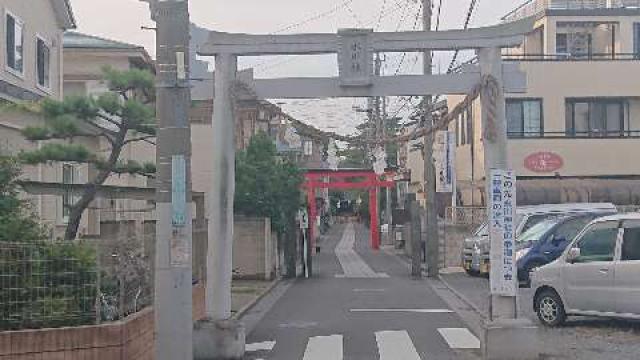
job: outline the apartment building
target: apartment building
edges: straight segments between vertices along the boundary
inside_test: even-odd
[[[39,100],[44,98],[61,99],[63,95],[63,34],[65,30],[75,28],[75,21],[71,6],[67,0],[42,0],[37,2],[20,0],[0,0],[0,86],[0,102],[8,102],[12,103]],[[25,140],[20,131],[30,125],[37,125],[42,119],[34,115],[17,112],[2,111],[0,115],[0,154],[15,154],[21,150],[35,150],[40,144]],[[45,223],[55,226],[63,221],[63,216],[58,198],[54,196],[39,195],[30,197],[33,201],[34,209]],[[36,181],[61,182],[63,178],[62,167],[41,165],[25,167],[23,171],[25,178]]]
[[[504,17],[503,21],[514,21],[523,17],[534,16],[537,22],[520,48],[504,50],[504,63],[516,63],[527,75],[527,92],[520,94],[506,94],[506,110],[510,166],[516,171],[519,181],[518,189],[519,203],[526,204],[580,201],[612,201],[619,204],[640,204],[640,162],[633,157],[640,147],[640,82],[636,79],[640,71],[640,0],[533,0],[527,2]],[[480,118],[482,105],[477,101],[450,126],[457,134],[456,173],[459,205],[480,205],[484,203],[484,185],[485,171]],[[463,99],[458,96],[448,96],[450,108]]]

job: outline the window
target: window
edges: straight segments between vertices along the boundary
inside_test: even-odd
[[[567,54],[568,52],[568,43],[567,34],[563,33],[559,33],[557,34],[556,35],[556,53],[559,54]]]
[[[509,137],[535,137],[543,135],[542,104],[542,99],[507,99],[506,104],[507,130]]]
[[[621,261],[640,261],[640,223],[636,221],[631,222],[633,223],[625,222],[624,227],[624,232],[621,255]]]
[[[634,53],[636,58],[640,57],[640,23],[634,23]]]
[[[593,51],[593,37],[590,32],[594,30],[593,28],[575,24],[567,23],[558,23],[557,26],[559,30],[568,31],[566,32],[558,32],[556,35],[556,54],[568,57],[586,57],[592,55]]]
[[[465,112],[463,112],[459,115],[460,119],[460,121],[461,127],[460,125],[461,130],[460,141],[461,145],[465,145],[467,144],[466,125],[466,121],[467,121]]]
[[[567,108],[566,114],[566,134],[570,136],[589,136],[593,137],[608,136],[618,137],[624,135],[624,116],[626,105],[626,101],[619,99],[568,99],[566,104]]]
[[[580,250],[580,256],[575,260],[578,262],[613,261],[618,232],[618,223],[616,222],[597,223],[586,231],[576,245]]]
[[[472,143],[474,134],[473,133],[473,118],[472,105],[469,105],[466,110],[466,119],[467,117],[466,132],[467,144],[471,144]]]
[[[66,190],[63,196],[63,221],[66,223],[70,214],[70,210],[74,203],[74,198],[73,194],[71,190]],[[72,164],[63,164],[62,169],[62,184],[74,184],[75,178],[75,170]]]
[[[46,42],[42,38],[37,38],[36,45],[36,53],[37,57],[36,59],[37,81],[38,85],[49,90],[50,86],[50,49]]]
[[[6,14],[6,56],[8,68],[20,74],[22,74],[24,70],[24,60],[23,55],[24,51],[23,42],[23,22],[7,12]]]
[[[567,241],[571,241],[593,218],[592,216],[585,216],[568,220],[563,224],[558,227],[554,232],[554,239],[563,239]]]

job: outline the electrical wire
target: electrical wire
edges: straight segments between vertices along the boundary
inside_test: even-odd
[[[273,32],[270,34],[277,34],[294,29],[300,27],[309,23],[323,18],[333,14],[344,8],[348,7],[355,0],[345,0],[335,5],[335,6],[330,9],[324,12],[317,14],[299,22],[288,25]]]
[[[439,31],[440,24],[441,18],[441,14],[443,2],[443,0],[439,0],[439,4],[437,14],[435,31]]]
[[[478,2],[478,0],[471,0],[470,5],[465,18],[463,29],[466,30],[468,29],[471,19],[472,16]],[[456,50],[452,59],[448,67],[447,72],[448,74],[452,72],[454,68],[459,54],[459,50]]]

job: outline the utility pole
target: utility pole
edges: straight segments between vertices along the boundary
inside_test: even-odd
[[[426,217],[426,252],[427,272],[429,277],[434,277],[438,276],[439,249],[439,239],[437,218],[436,197],[436,173],[433,158],[433,147],[435,134],[431,132],[424,137],[424,191],[426,199],[425,203]],[[425,127],[431,128],[433,124],[432,111],[432,96],[425,96],[423,100],[423,119]],[[423,27],[424,31],[431,31],[432,23],[432,0],[423,0]],[[425,51],[423,57],[424,75],[432,74],[432,56],[431,51]]]
[[[189,21],[188,0],[142,0],[149,3],[153,20],[156,22],[157,50],[156,80],[157,136],[156,158],[157,168],[156,199],[157,223],[156,227],[154,301],[155,329],[156,338],[155,342],[156,360],[193,360],[192,265],[191,162],[191,138],[188,111],[190,106],[189,65]]]

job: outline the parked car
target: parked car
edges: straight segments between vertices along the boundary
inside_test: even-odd
[[[630,213],[597,218],[584,228],[558,259],[549,264],[532,271],[531,276],[532,287],[535,291],[533,303],[534,309],[542,323],[549,326],[561,325],[570,315],[614,317],[633,319],[640,319],[640,253],[640,213]]]
[[[515,234],[516,238],[522,233],[526,231],[534,225],[550,216],[593,213],[596,214],[605,214],[618,213],[615,205],[608,203],[571,203],[567,204],[552,204],[517,207],[516,212],[515,226],[516,224]],[[485,222],[475,230],[471,237],[464,240],[462,254],[462,264],[466,272],[471,275],[488,274],[490,267],[490,242],[488,234],[488,224]]]
[[[581,214],[577,215],[566,215],[552,216],[538,223],[520,235],[516,240],[516,259],[517,263],[518,279],[521,285],[525,286],[529,286],[529,273],[534,269],[547,264],[559,257],[573,238],[591,221],[598,216],[603,214]]]

